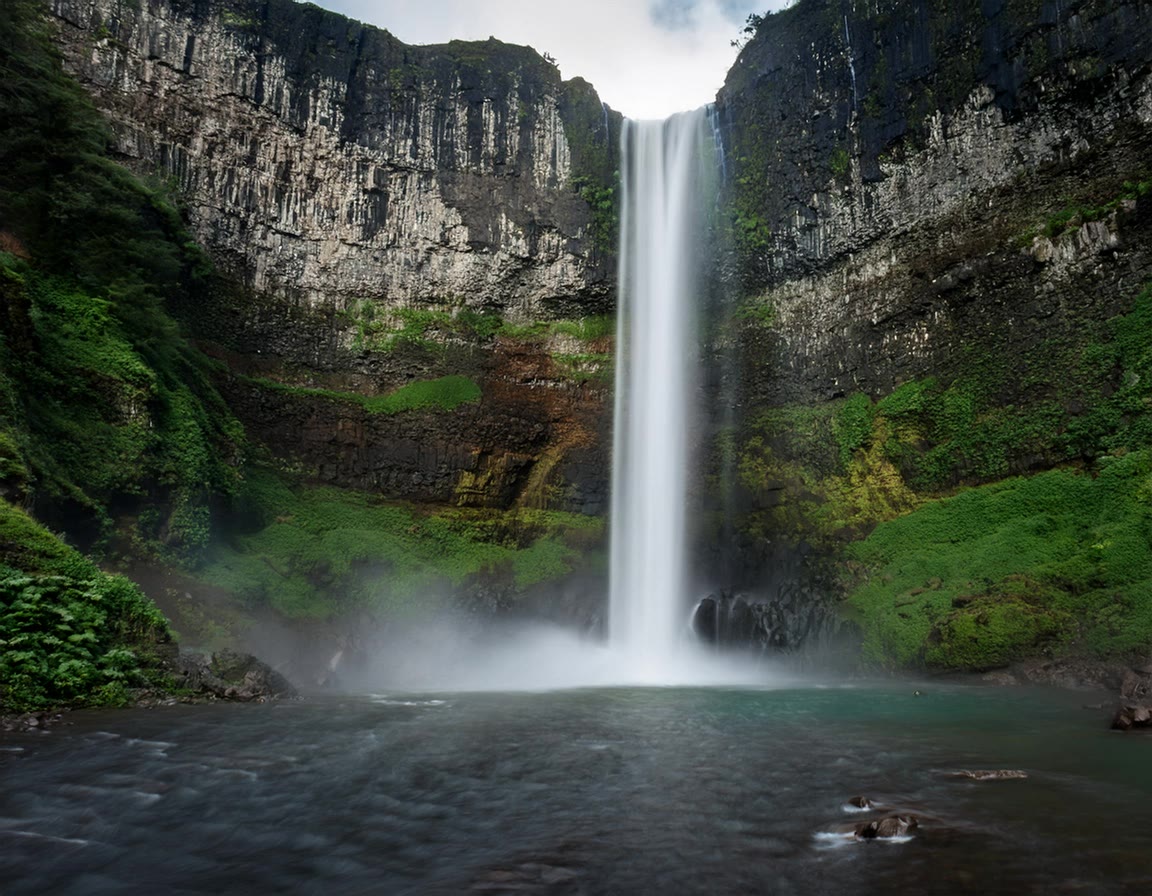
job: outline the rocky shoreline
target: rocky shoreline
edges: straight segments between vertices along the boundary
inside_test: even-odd
[[[1115,730],[1127,731],[1133,729],[1152,728],[1152,657],[1132,663],[1111,662],[1077,658],[1057,660],[1033,659],[1014,664],[1007,669],[990,671],[978,676],[981,682],[999,686],[1042,686],[1057,687],[1069,690],[1089,690],[1109,693],[1113,697],[1097,705],[1101,709],[1110,709],[1113,713],[1111,727]]]
[[[298,699],[299,692],[285,677],[268,664],[249,654],[228,650],[211,653],[181,652],[176,659],[173,677],[175,684],[173,690],[141,689],[134,693],[134,708],[150,708],[181,703],[190,704],[222,701],[264,703],[273,700]],[[67,722],[68,707],[0,715],[0,733],[45,730]]]

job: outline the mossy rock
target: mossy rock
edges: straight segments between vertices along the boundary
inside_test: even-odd
[[[982,671],[1007,665],[1014,661],[1059,649],[1069,641],[1076,623],[1070,613],[1049,606],[1059,598],[1052,589],[1025,577],[1014,577],[981,594],[960,596],[952,601],[955,609],[933,627],[928,637],[924,657],[925,664],[934,669]]]

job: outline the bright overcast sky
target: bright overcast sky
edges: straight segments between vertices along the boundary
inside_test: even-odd
[[[604,102],[631,118],[663,118],[675,112],[699,107],[713,100],[737,52],[730,42],[739,36],[749,13],[763,14],[786,5],[785,0],[557,0],[315,0],[320,5],[383,28],[408,44],[442,43],[452,39],[483,40],[493,36],[505,42],[528,45],[555,58],[565,79],[580,76],[593,83]]]

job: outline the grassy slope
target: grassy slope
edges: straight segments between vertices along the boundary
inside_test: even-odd
[[[1083,330],[1082,341],[1038,347],[1022,364],[1039,385],[1032,400],[1008,407],[1001,403],[1007,379],[1017,375],[994,358],[974,359],[967,374],[947,384],[932,380],[913,381],[875,402],[861,394],[817,408],[783,408],[764,412],[750,424],[734,449],[742,486],[753,495],[779,490],[741,521],[746,532],[778,533],[845,552],[850,615],[864,631],[865,656],[876,665],[985,670],[1026,656],[1077,653],[1118,657],[1148,650],[1152,636],[1152,290],[1138,296],[1128,314]],[[1009,475],[1039,459],[1053,470],[1030,476]]]

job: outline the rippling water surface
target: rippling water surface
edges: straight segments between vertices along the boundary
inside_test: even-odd
[[[1081,709],[1075,696],[918,685],[891,685],[770,690],[682,689],[595,689],[533,694],[384,695],[259,706],[191,706],[74,715],[69,727],[0,740],[0,890],[7,894],[222,893],[346,894],[567,893],[611,894],[1090,893],[1152,893],[1152,738],[1110,733],[1099,713]],[[922,826],[906,843],[853,842],[834,833],[855,820],[843,803],[859,794],[922,815]],[[1029,779],[977,783],[947,776],[953,769],[1024,768]]]

